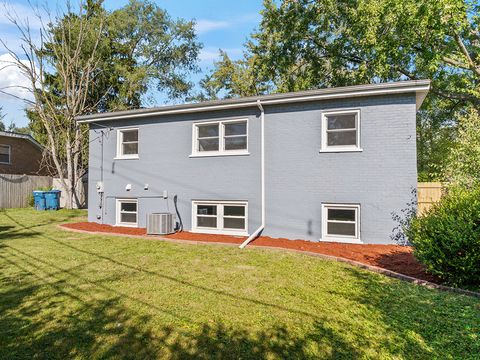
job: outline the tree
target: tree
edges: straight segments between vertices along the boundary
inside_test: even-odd
[[[419,144],[419,171],[431,174],[442,158],[436,154],[445,152],[448,148],[458,112],[468,106],[480,104],[480,60],[479,5],[477,1],[461,0],[332,0],[282,0],[279,5],[274,0],[265,0],[260,27],[246,44],[245,59],[253,68],[249,70],[263,89],[281,92],[407,79],[432,78],[432,93],[424,106],[418,126],[419,139],[428,141]],[[244,88],[250,89],[250,78],[238,78],[240,84],[230,84],[217,75],[224,72],[225,64],[218,61],[207,84],[217,82],[218,93],[229,89]],[[251,90],[248,95],[256,95]]]
[[[24,53],[19,54],[5,46],[14,59],[11,65],[17,66],[30,81],[33,98],[27,111],[31,127],[38,140],[44,144],[49,151],[45,161],[51,161],[55,174],[59,176],[66,193],[66,204],[68,208],[79,205],[77,189],[86,170],[88,145],[85,126],[78,125],[75,120],[77,116],[90,113],[141,107],[143,96],[152,84],[159,89],[165,89],[170,97],[180,97],[187,93],[191,85],[186,79],[188,72],[196,70],[196,60],[200,46],[196,41],[194,23],[181,20],[171,20],[167,13],[154,4],[132,0],[124,8],[111,12],[104,10],[101,1],[89,0],[75,11],[68,6],[66,12],[56,17],[38,18],[42,24],[39,42],[35,41],[30,28],[13,16],[9,16],[11,22],[16,25],[21,37]]]
[[[443,178],[451,184],[466,188],[474,188],[480,186],[480,112],[474,108],[470,108],[465,114],[460,117],[458,129],[453,145],[450,149],[443,169]]]
[[[4,107],[0,106],[0,131],[5,131],[5,124],[3,122],[4,117],[5,119],[5,114],[3,112],[3,108]]]
[[[94,34],[88,30],[92,23],[85,15],[85,9],[80,9],[76,14],[70,10],[63,18],[61,27],[56,30],[54,20],[49,19],[48,25],[42,25],[39,42],[35,41],[29,26],[21,23],[17,18],[10,17],[11,22],[16,25],[21,37],[24,53],[18,54],[3,44],[13,58],[10,65],[17,66],[25,77],[29,80],[34,101],[30,101],[31,111],[34,112],[46,135],[45,145],[48,150],[48,158],[52,160],[55,169],[66,192],[66,208],[72,208],[74,204],[79,205],[79,201],[76,190],[84,173],[82,145],[84,133],[75,121],[75,117],[89,111],[87,102],[89,90],[94,84],[95,72],[99,63],[98,49],[101,36],[101,32]],[[82,51],[88,43],[90,56],[84,57]],[[27,61],[22,61],[23,56]]]

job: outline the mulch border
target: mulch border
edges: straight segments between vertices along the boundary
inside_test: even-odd
[[[480,292],[451,287],[434,283],[429,281],[420,279],[375,266],[369,265],[356,261],[344,258],[307,251],[287,248],[279,246],[274,246],[256,245],[252,243],[253,247],[274,250],[281,250],[304,254],[310,256],[318,257],[323,259],[335,261],[344,263],[401,280],[432,289],[457,293],[480,298]],[[65,224],[58,224],[57,227],[65,231],[90,234],[103,234],[111,236],[125,237],[142,239],[166,241],[174,243],[194,245],[217,245],[237,247],[240,245],[234,243],[216,242],[189,240],[175,239],[152,235],[136,235],[84,230],[74,229],[64,226]]]

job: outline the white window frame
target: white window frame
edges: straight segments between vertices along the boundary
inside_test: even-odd
[[[240,118],[238,119],[220,120],[212,121],[196,122],[192,124],[192,152],[190,157],[197,157],[220,156],[243,155],[249,155],[248,147],[249,139],[249,118]],[[240,122],[246,122],[246,149],[232,150],[225,150],[225,124],[238,123]],[[198,140],[198,127],[204,125],[213,125],[218,123],[219,129],[219,151],[199,151],[197,146]],[[237,136],[243,136],[242,134]]]
[[[196,233],[217,234],[229,235],[238,236],[248,236],[248,201],[221,201],[199,200],[192,200],[192,232]],[[228,205],[239,206],[245,206],[245,216],[226,216],[232,218],[245,218],[245,229],[225,229],[223,225],[224,221],[224,206],[230,206]],[[217,206],[217,228],[197,227],[197,205],[204,205]]]
[[[321,133],[321,147],[320,152],[359,152],[363,151],[360,141],[361,139],[360,133],[361,129],[361,113],[360,109],[341,109],[343,110],[328,111],[322,112]],[[356,145],[328,145],[327,136],[328,124],[327,120],[329,115],[350,115],[355,113],[356,117]]]
[[[360,218],[361,220],[360,205],[358,204],[345,204],[323,203],[321,212],[322,220],[322,237],[319,241],[332,242],[355,243],[362,244],[360,233]],[[340,209],[355,210],[355,230],[356,236],[338,235],[331,235],[327,233],[328,229],[328,209]]]
[[[8,162],[4,162],[0,161],[0,164],[9,165],[12,163],[11,149],[11,145],[5,144],[0,144],[1,147],[6,147],[8,150]]]
[[[134,227],[138,227],[138,216],[139,210],[138,203],[138,199],[134,198],[124,198],[122,199],[116,199],[116,219],[115,226]],[[136,223],[132,223],[128,222],[128,223],[121,222],[121,203],[135,203],[137,207],[136,210]],[[130,213],[134,213],[132,212],[127,212]]]
[[[121,128],[117,129],[117,148],[116,155],[115,159],[139,159],[140,143],[140,132],[138,127],[130,127],[126,128]],[[130,131],[132,131],[135,130],[138,132],[138,141],[137,139],[138,146],[138,150],[137,154],[122,154],[123,145],[123,132]]]

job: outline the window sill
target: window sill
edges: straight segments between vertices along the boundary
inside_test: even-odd
[[[137,228],[138,226],[138,224],[134,224],[122,223],[117,223],[113,226],[118,227],[126,227]]]
[[[359,244],[363,244],[363,243],[360,239],[336,237],[325,237],[318,240],[321,242],[336,242],[340,243]]]
[[[114,160],[138,160],[139,158],[139,156],[123,157],[124,156],[118,157],[119,156],[115,157],[114,156]]]
[[[342,148],[335,149],[331,148],[333,149],[320,149],[319,152],[322,153],[331,153],[350,152],[363,152],[363,149],[361,148],[346,148],[340,149]]]
[[[225,231],[214,229],[192,229],[191,231],[192,233],[207,234],[223,235],[240,236],[249,236],[248,232],[244,231],[233,231],[223,230]]]
[[[194,153],[189,155],[190,158],[205,157],[210,157],[229,156],[247,156],[251,154],[247,151],[240,151],[238,152],[220,152],[204,153],[206,154],[200,153]]]
[[[0,165],[11,165],[11,162],[0,162]]]

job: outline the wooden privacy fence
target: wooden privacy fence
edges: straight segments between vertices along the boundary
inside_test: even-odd
[[[426,212],[434,203],[439,201],[442,196],[442,192],[443,186],[440,182],[419,182],[417,186],[418,194],[418,214],[422,214]]]
[[[48,187],[52,186],[52,178],[47,176],[20,175],[4,174],[0,174],[0,208],[11,208],[28,207],[28,199],[33,190],[43,187]]]

